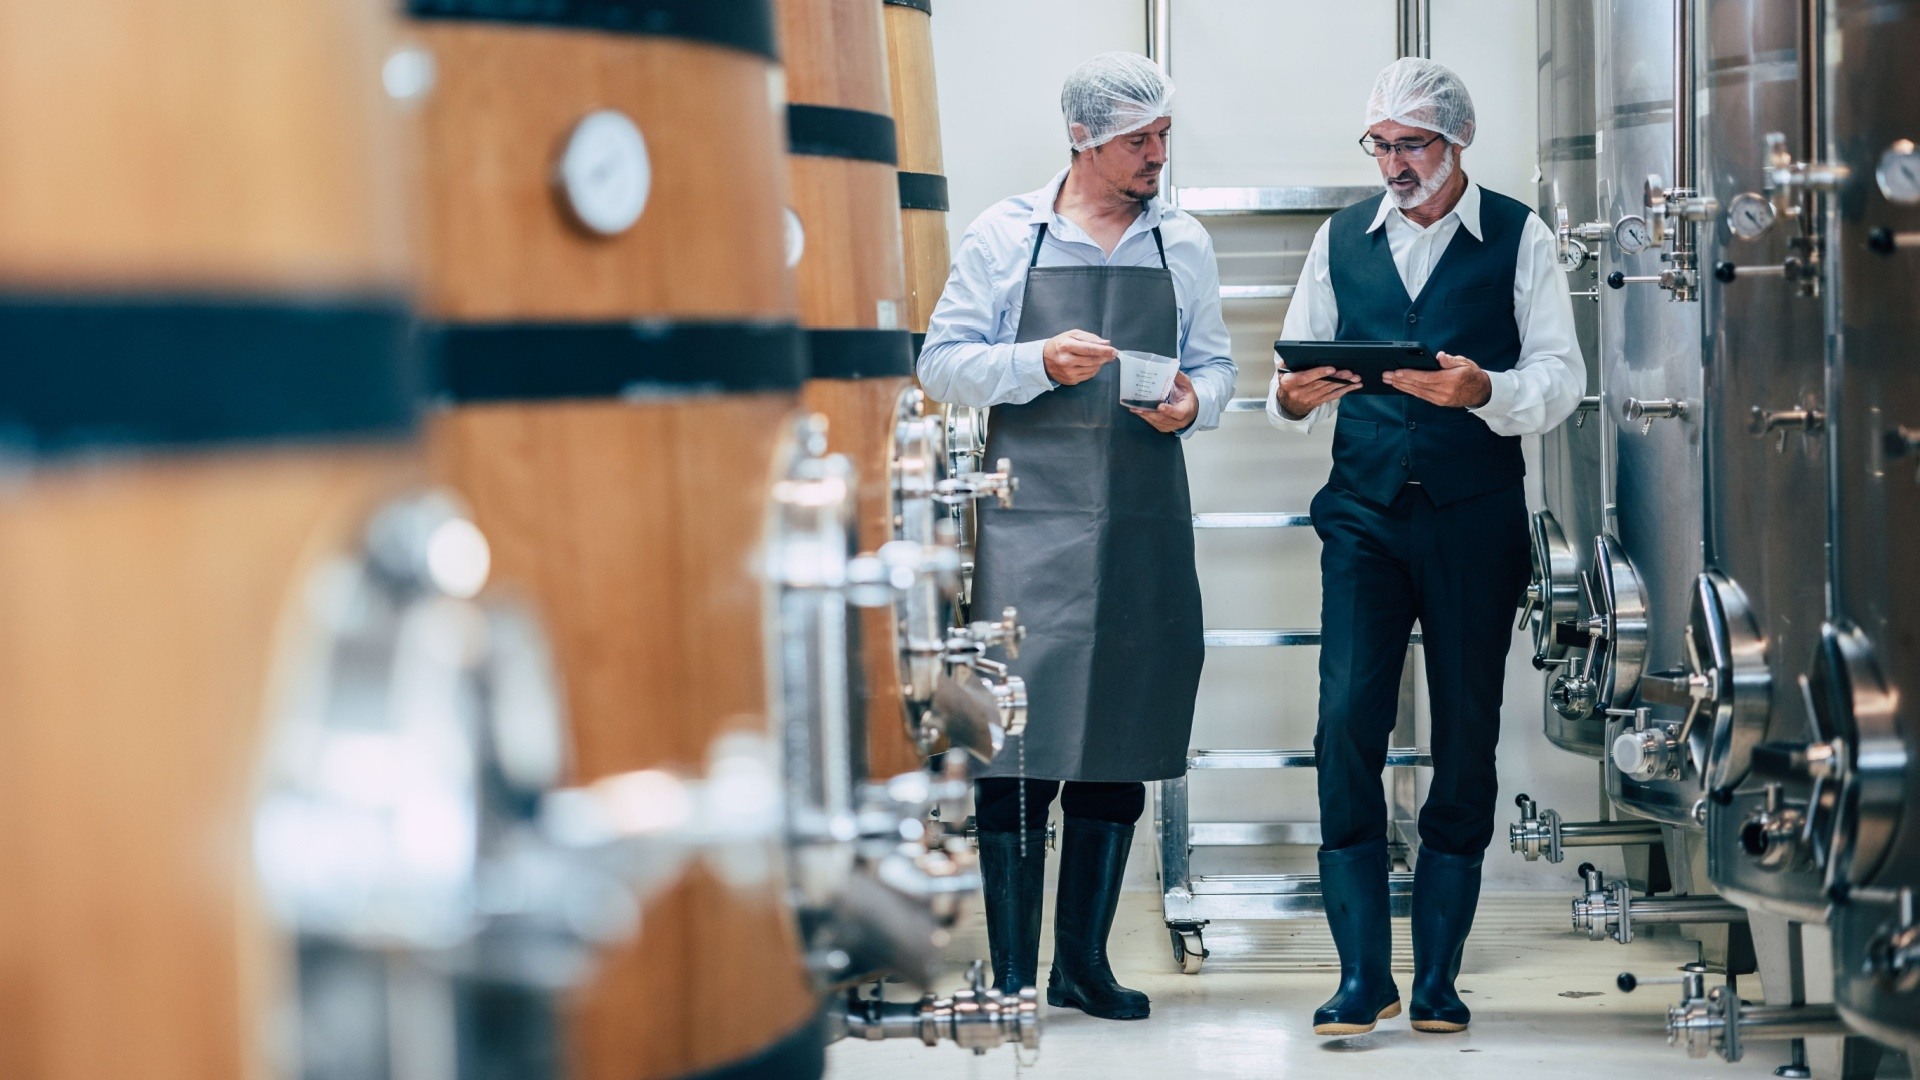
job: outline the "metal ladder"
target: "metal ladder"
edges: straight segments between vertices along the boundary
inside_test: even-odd
[[[1311,748],[1292,749],[1193,749],[1187,757],[1188,775],[1156,784],[1154,810],[1159,842],[1164,915],[1176,964],[1187,974],[1198,974],[1207,955],[1202,929],[1212,920],[1268,920],[1318,917],[1325,909],[1317,873],[1258,873],[1194,874],[1193,849],[1285,845],[1318,846],[1321,838],[1319,821],[1192,822],[1188,786],[1194,771],[1228,769],[1314,769],[1316,756]],[[1416,648],[1421,636],[1413,633],[1401,677],[1398,716],[1388,754],[1389,845],[1395,871],[1389,875],[1392,914],[1404,918],[1411,909],[1412,867],[1418,853],[1414,769],[1432,766],[1430,753],[1414,745]],[[1373,193],[1373,189],[1184,189],[1176,193],[1180,207],[1198,216],[1329,212]],[[1321,632],[1316,628],[1245,629],[1206,629],[1203,642],[1210,648],[1290,648],[1318,646]],[[1311,526],[1310,514],[1281,512],[1195,513],[1195,530],[1236,529],[1276,530]],[[1283,299],[1292,297],[1293,285],[1222,285],[1222,301]],[[1236,398],[1226,407],[1229,413],[1265,412],[1265,398]]]

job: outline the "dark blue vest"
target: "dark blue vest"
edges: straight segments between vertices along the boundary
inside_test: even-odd
[[[1468,358],[1487,371],[1509,371],[1519,362],[1521,345],[1513,305],[1517,252],[1531,210],[1521,202],[1481,189],[1481,239],[1462,227],[1457,230],[1418,298],[1409,297],[1391,256],[1385,227],[1368,233],[1385,193],[1339,211],[1329,223],[1329,268],[1338,311],[1337,340],[1409,341]],[[1464,409],[1439,407],[1402,394],[1354,395],[1339,401],[1330,483],[1380,504],[1389,504],[1408,480],[1421,482],[1434,503],[1444,505],[1520,482],[1525,472],[1520,437],[1495,435],[1481,419]]]

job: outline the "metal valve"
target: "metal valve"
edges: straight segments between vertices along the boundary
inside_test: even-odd
[[[1582,397],[1576,405],[1573,420],[1574,428],[1582,428],[1588,416],[1597,412],[1602,404],[1599,395],[1589,395]]]
[[[1920,230],[1898,231],[1883,227],[1871,231],[1868,238],[1868,248],[1878,254],[1889,256],[1899,250],[1920,248]]]
[[[1520,854],[1529,862],[1536,861],[1544,855],[1550,863],[1560,863],[1564,857],[1560,842],[1560,816],[1557,810],[1549,809],[1541,811],[1531,797],[1523,793],[1516,797],[1516,804],[1521,812],[1521,820],[1510,827],[1510,850]]]
[[[1739,266],[1731,262],[1722,262],[1715,265],[1714,278],[1721,283],[1730,284],[1738,280],[1779,277],[1791,281],[1809,280],[1817,274],[1817,266],[1795,257],[1789,257],[1780,264]]]
[[[1910,993],[1920,988],[1920,926],[1916,926],[1913,889],[1905,887],[1896,889],[1853,887],[1843,891],[1847,903],[1863,902],[1894,905],[1895,917],[1878,930],[1868,944],[1865,969],[1887,992]]]
[[[1642,706],[1634,709],[1607,709],[1607,715],[1615,717],[1630,717],[1635,724],[1632,730],[1623,732],[1613,740],[1610,752],[1611,763],[1625,776],[1643,782],[1659,779],[1679,779],[1683,759],[1680,751],[1683,744],[1667,724],[1649,725],[1650,709]]]
[[[1642,424],[1642,434],[1650,433],[1653,421],[1660,419],[1684,419],[1690,414],[1690,406],[1686,401],[1674,399],[1654,399],[1644,400],[1628,397],[1623,406],[1623,416],[1629,422],[1638,422]]]
[[[1763,804],[1750,813],[1741,828],[1739,836],[1741,847],[1762,869],[1773,871],[1784,870],[1807,863],[1808,848],[1805,842],[1806,814],[1799,808],[1785,804],[1780,783],[1770,783],[1765,786]]]
[[[1026,628],[1019,623],[1017,610],[1012,607],[1005,607],[998,621],[975,621],[964,629],[969,639],[983,649],[997,646],[1003,648],[1009,658],[1018,658],[1020,644],[1026,636]]]
[[[1770,434],[1776,435],[1776,452],[1784,452],[1788,433],[1794,430],[1809,435],[1823,431],[1825,424],[1825,413],[1817,408],[1804,407],[1776,410],[1767,410],[1754,405],[1750,411],[1749,432],[1756,437],[1763,438]]]
[[[1561,268],[1570,273],[1579,269],[1594,258],[1592,245],[1606,241],[1612,234],[1612,227],[1606,222],[1589,222],[1576,226],[1571,224],[1569,212],[1564,204],[1556,204],[1554,209],[1556,232],[1558,240],[1558,261]]]
[[[1037,988],[1028,987],[1011,996],[987,985],[983,963],[975,961],[968,972],[968,986],[945,998],[927,994],[917,1002],[888,1002],[878,997],[865,998],[850,990],[844,1013],[837,1017],[849,1037],[872,1041],[911,1037],[932,1048],[945,1041],[979,1055],[1008,1044],[1031,1051],[1039,1049],[1041,1025]]]
[[[1847,165],[1797,161],[1788,148],[1785,133],[1774,132],[1766,134],[1766,154],[1763,167],[1764,190],[1772,199],[1780,217],[1798,216],[1802,209],[1794,196],[1800,192],[1830,192],[1836,190],[1849,176],[1851,171]]]
[[[997,459],[995,472],[967,472],[936,484],[936,498],[950,507],[972,500],[994,498],[1002,508],[1012,508],[1014,494],[1019,488],[1019,479],[1013,475],[1010,458]]]
[[[1631,944],[1635,925],[1707,923],[1745,923],[1748,917],[1747,909],[1717,896],[1633,896],[1629,882],[1622,881],[1608,883],[1601,872],[1587,862],[1578,867],[1585,891],[1571,900],[1572,929],[1586,932],[1591,941],[1609,937],[1621,944]]]
[[[1801,1040],[1850,1034],[1834,1005],[1751,1005],[1741,1000],[1734,979],[1729,975],[1725,983],[1710,990],[1706,987],[1707,966],[1697,962],[1684,965],[1678,978],[1638,979],[1627,971],[1620,974],[1615,983],[1624,994],[1644,985],[1681,985],[1681,999],[1668,1009],[1667,1029],[1669,1046],[1684,1044],[1691,1058],[1704,1058],[1715,1051],[1728,1063],[1740,1061],[1747,1040]],[[1793,1075],[1776,1071],[1776,1075]]]

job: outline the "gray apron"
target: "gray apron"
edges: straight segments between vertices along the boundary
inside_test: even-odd
[[[997,615],[1003,607],[1014,606],[1029,633],[1010,669],[1027,681],[1031,717],[1024,740],[1012,740],[983,775],[1103,782],[1157,780],[1183,775],[1204,651],[1188,484],[1180,438],[1157,431],[1119,403],[1119,364],[1115,361],[1081,384],[1057,387],[1026,403],[992,408],[986,459],[1011,458],[1021,483],[1012,509],[982,503],[972,611]],[[1034,243],[1016,341],[1044,340],[1076,328],[1098,334],[1118,349],[1178,356],[1178,302],[1158,231],[1162,267],[1037,267],[1047,230],[1043,224]]]

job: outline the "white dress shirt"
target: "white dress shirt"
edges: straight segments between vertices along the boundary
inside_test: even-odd
[[[1492,392],[1487,404],[1471,410],[1498,436],[1538,434],[1552,429],[1573,413],[1585,392],[1586,370],[1576,337],[1566,276],[1556,264],[1556,236],[1536,215],[1528,214],[1519,246],[1515,270],[1513,308],[1521,345],[1517,366],[1506,372],[1487,372]],[[1481,239],[1481,187],[1470,182],[1453,210],[1430,227],[1421,228],[1384,197],[1368,232],[1385,228],[1392,258],[1409,295],[1416,298],[1460,228]],[[1315,235],[1284,322],[1282,339],[1334,341],[1340,322],[1328,260],[1328,222]],[[1275,427],[1306,432],[1338,410],[1338,400],[1321,406],[1299,421],[1285,416],[1277,402],[1278,370],[1270,383],[1266,412]]]
[[[1179,361],[1197,392],[1197,414],[1180,436],[1215,427],[1233,393],[1236,370],[1221,309],[1218,272],[1210,237],[1196,220],[1155,197],[1124,233],[1110,257],[1081,227],[1055,212],[1056,199],[1068,173],[1063,170],[1043,189],[1003,200],[978,217],[963,235],[945,288],[934,313],[916,370],[923,390],[937,401],[980,407],[1028,402],[1057,386],[1045,372],[1042,339],[1015,344],[1032,250],[1039,225],[1048,228],[1038,265],[1160,267],[1160,259],[1151,231],[1160,227],[1178,306]]]

